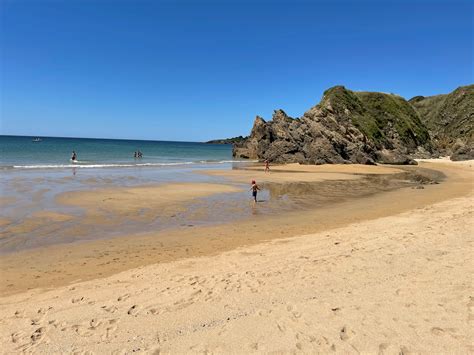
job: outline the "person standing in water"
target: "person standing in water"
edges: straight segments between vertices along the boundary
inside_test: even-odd
[[[254,200],[254,204],[258,203],[257,202],[257,191],[261,190],[260,189],[258,185],[257,185],[255,180],[252,180],[252,185],[250,189],[252,191],[252,195]]]
[[[77,161],[77,155],[75,151],[73,150],[71,158],[72,161]]]
[[[264,171],[265,173],[270,172],[269,164],[269,160],[267,158],[265,161],[265,169]]]

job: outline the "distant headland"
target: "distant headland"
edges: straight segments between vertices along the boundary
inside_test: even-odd
[[[208,144],[234,144],[244,142],[248,137],[239,136],[237,137],[229,138],[225,139],[221,139],[211,140],[204,143]]]

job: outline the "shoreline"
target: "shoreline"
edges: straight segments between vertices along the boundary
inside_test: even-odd
[[[422,162],[421,167],[442,170],[446,175],[446,181],[438,185],[428,185],[422,190],[407,188],[384,192],[358,199],[334,204],[321,209],[302,210],[275,217],[259,216],[256,209],[254,218],[246,220],[209,226],[194,226],[185,229],[169,230],[157,233],[143,233],[108,239],[90,241],[74,244],[58,245],[18,252],[2,256],[3,282],[0,291],[0,295],[14,294],[32,289],[67,285],[75,282],[107,277],[122,271],[157,263],[167,263],[189,257],[214,255],[243,246],[256,244],[273,239],[284,238],[328,230],[350,224],[388,216],[464,195],[472,190],[472,170],[461,164],[439,166],[435,163]],[[237,174],[249,175],[249,171],[237,170]]]
[[[261,217],[275,216],[302,210],[307,210],[350,199],[356,199],[371,194],[420,183],[422,179],[435,181],[442,179],[429,171],[411,170],[390,167],[346,166],[301,167],[290,165],[279,167],[270,174],[265,174],[251,166],[245,169],[196,170],[176,176],[172,181],[170,176],[154,182],[142,182],[132,175],[126,175],[121,179],[106,177],[97,178],[85,176],[78,183],[73,180],[56,179],[13,180],[7,185],[14,197],[6,202],[0,229],[0,255],[59,244],[82,242],[153,232],[160,233],[189,226],[205,226],[247,220],[257,214]],[[250,179],[257,179],[262,189],[259,195],[260,202],[256,211],[248,206],[247,190]],[[32,195],[32,199],[24,198]]]
[[[354,221],[342,227],[239,247],[225,252],[139,267],[104,278],[59,287],[41,292],[37,290],[0,298],[2,327],[9,331],[0,340],[3,350],[9,352],[27,351],[44,352],[137,352],[151,354],[163,352],[184,353],[221,352],[315,352],[374,353],[449,352],[464,353],[472,351],[472,284],[470,277],[474,271],[470,258],[474,245],[472,233],[472,189],[446,199],[435,193],[442,201],[418,205],[406,211],[363,221]]]

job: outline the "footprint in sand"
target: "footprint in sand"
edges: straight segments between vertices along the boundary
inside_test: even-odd
[[[30,349],[37,346],[38,345],[47,338],[45,336],[46,332],[46,328],[45,327],[41,327],[41,328],[36,329],[30,337],[30,341],[27,343],[23,345],[16,349],[23,351],[21,352],[26,352]],[[12,335],[12,342],[18,342],[24,338],[21,332],[13,334]]]
[[[438,327],[435,327],[431,328],[431,333],[435,335],[440,336],[444,334],[444,329]]]
[[[270,315],[272,312],[273,311],[269,309],[269,310],[262,309],[257,312],[258,315],[262,317],[266,317]]]
[[[82,302],[84,299],[84,297],[77,297],[79,298],[75,298],[71,299],[71,301],[73,304]]]
[[[47,308],[49,309],[41,308],[36,312],[41,316],[34,318],[32,318],[31,321],[31,325],[40,325],[41,321],[42,322],[46,315],[49,310],[53,308],[51,307]]]
[[[60,327],[64,327],[66,325],[65,323],[61,323],[56,320],[51,320],[47,323],[50,325],[54,326],[56,328]]]
[[[295,319],[301,318],[302,314],[296,310],[296,308],[292,305],[287,305],[286,309],[287,309],[288,313],[289,311]]]
[[[296,311],[295,311],[293,312],[292,313],[293,317],[296,319],[298,319],[302,317],[302,314],[300,312]]]
[[[159,310],[155,308],[152,308],[148,310],[147,313],[148,314],[155,315],[159,314]]]
[[[117,325],[115,325],[117,321],[116,319],[111,319],[113,320],[109,320],[109,325],[106,329],[105,333],[102,335],[101,339],[104,340],[109,339],[114,332],[118,329]]]
[[[340,339],[344,341],[346,341],[350,338],[353,333],[352,331],[348,330],[347,326],[344,326],[340,331]]]
[[[11,340],[13,343],[17,343],[21,341],[24,337],[25,339],[25,333],[21,331],[10,334],[12,335],[11,336]]]
[[[93,335],[94,334],[85,327],[81,325],[74,325],[70,328],[74,331],[79,335],[83,337],[89,337]]]
[[[16,312],[15,310],[14,316],[17,318],[24,318],[25,314],[26,313],[22,310],[17,310]]]
[[[30,337],[32,341],[32,343],[36,343],[40,341],[44,336],[46,332],[46,328],[44,327],[42,327],[35,330],[35,331]]]
[[[286,327],[282,322],[281,324],[277,322],[277,327],[280,332],[285,333],[286,331]]]
[[[102,322],[97,320],[97,319],[93,318],[95,319],[92,319],[89,323],[91,329],[94,329],[98,327],[102,324]]]
[[[125,294],[121,296],[120,295],[117,299],[117,301],[121,302],[127,300],[130,296],[130,294],[126,293],[128,294]]]
[[[138,310],[139,306],[137,305],[133,305],[127,312],[127,314],[134,316],[136,316],[139,312],[139,308]]]
[[[106,312],[111,313],[115,313],[118,309],[117,307],[113,305],[111,306],[105,306],[105,305],[100,308],[104,309]]]
[[[48,309],[44,308],[39,308],[37,312],[38,314],[45,315],[49,312],[48,311],[52,309],[54,307],[49,306],[51,307],[46,308]]]

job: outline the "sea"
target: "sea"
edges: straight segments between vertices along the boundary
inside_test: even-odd
[[[81,241],[97,238],[105,238],[120,234],[162,230],[190,224],[199,225],[235,219],[242,203],[250,201],[247,193],[218,194],[192,201],[184,212],[174,218],[164,220],[157,209],[155,218],[145,223],[110,215],[105,219],[115,218],[115,222],[107,226],[100,224],[86,224],[82,221],[87,217],[87,211],[79,207],[65,205],[57,202],[58,195],[72,191],[87,191],[99,189],[128,188],[174,183],[230,183],[221,177],[204,174],[205,170],[224,170],[238,168],[255,162],[232,159],[232,145],[183,142],[109,139],[10,136],[2,135],[0,139],[0,232],[0,254],[59,243]],[[46,212],[74,216],[74,220],[60,221],[49,221],[40,216]],[[195,218],[196,210],[205,211],[208,216]],[[77,153],[77,161],[71,161],[72,151]],[[133,157],[138,150],[143,154],[141,158]]]
[[[90,169],[130,167],[150,167],[219,164],[227,164],[236,162],[232,159],[232,145],[211,144],[191,142],[156,141],[142,140],[106,139],[48,137],[11,136],[0,136],[0,169],[68,169],[72,168],[85,169]],[[72,151],[77,153],[77,162],[71,162]],[[133,154],[139,150],[142,154],[142,158],[135,158]]]

